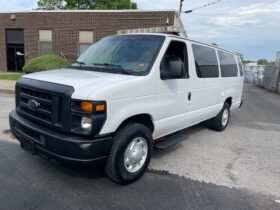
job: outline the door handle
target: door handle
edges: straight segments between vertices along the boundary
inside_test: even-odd
[[[189,92],[188,95],[188,100],[190,103],[191,99],[191,92]]]

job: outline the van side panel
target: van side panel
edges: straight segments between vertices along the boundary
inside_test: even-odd
[[[194,43],[190,41],[186,41],[188,50],[189,70],[190,78],[178,80],[159,80],[158,90],[159,88],[159,122],[158,129],[155,134],[157,138],[193,125],[216,116],[221,111],[225,101],[230,97],[232,100],[231,110],[238,108],[240,106],[243,86],[243,77],[240,76],[240,71],[238,71],[237,77],[222,77],[220,63],[217,51],[215,53],[217,58],[219,69],[219,77],[215,78],[199,78],[197,75],[194,54],[191,46]],[[191,101],[187,104],[187,94],[191,92]],[[186,107],[184,112],[179,112],[181,106]],[[208,45],[198,44],[206,47],[210,47]],[[159,76],[160,72],[158,72]]]
[[[221,89],[220,80],[217,78],[208,78],[202,79],[197,77],[193,54],[190,42],[186,41],[188,54],[189,66],[189,78],[180,79],[160,80],[158,81],[159,113],[159,127],[155,134],[156,137],[160,137],[176,131],[193,125],[217,115],[221,109],[223,105],[221,101]],[[188,102],[188,94],[191,94],[191,100]],[[160,75],[159,67],[158,70],[158,75]]]

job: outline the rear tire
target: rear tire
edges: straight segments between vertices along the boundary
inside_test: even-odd
[[[211,125],[212,129],[216,130],[217,131],[223,131],[227,127],[230,117],[230,105],[227,103],[225,103],[222,109],[218,115],[215,118],[211,119]]]
[[[116,134],[113,140],[113,145],[110,153],[105,167],[105,171],[108,177],[113,181],[119,184],[129,184],[135,181],[141,177],[144,173],[148,166],[153,152],[152,135],[151,131],[145,126],[141,124],[137,123],[129,123],[120,129]]]

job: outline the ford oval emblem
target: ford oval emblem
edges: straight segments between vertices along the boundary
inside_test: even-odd
[[[29,108],[33,110],[37,110],[40,106],[40,104],[37,100],[33,99],[29,99],[31,100],[28,100],[28,104]]]

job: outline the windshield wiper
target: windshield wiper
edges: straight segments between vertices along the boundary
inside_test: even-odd
[[[111,67],[116,68],[118,72],[129,75],[130,75],[133,73],[129,70],[127,70],[121,67],[123,66],[114,64],[106,63],[93,63],[93,65],[100,66]]]
[[[93,65],[101,66],[105,66],[112,67],[122,68],[122,66],[121,65],[117,65],[108,63],[93,63]]]
[[[85,63],[77,60],[74,62],[80,65],[85,65]]]
[[[73,63],[77,63],[79,66],[81,70],[82,68],[82,66],[86,64],[85,63],[77,60]]]

